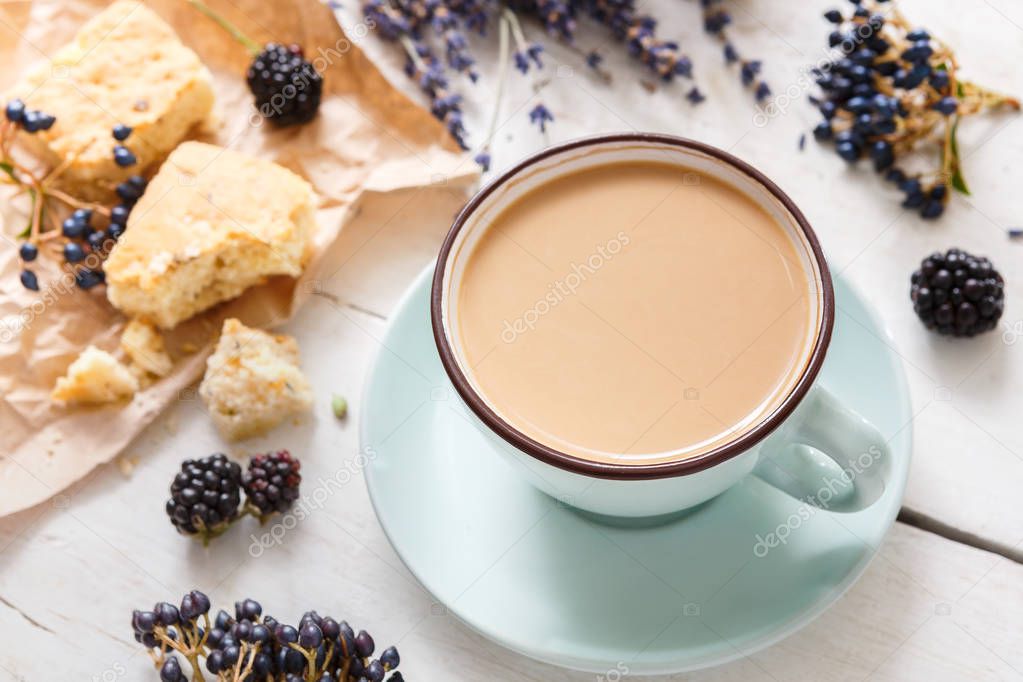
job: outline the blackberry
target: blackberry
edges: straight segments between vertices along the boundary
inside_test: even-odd
[[[166,512],[179,533],[200,536],[205,542],[223,532],[231,522],[237,518],[240,502],[241,467],[236,463],[231,461],[224,454],[219,453],[197,460],[185,460],[170,487],[171,498],[166,502]]]
[[[285,46],[277,43],[269,43],[253,58],[246,75],[247,84],[255,99],[256,108],[264,118],[281,127],[306,123],[314,118],[318,110],[322,95],[323,79],[310,62],[303,58],[302,49],[296,45]]]
[[[962,250],[953,248],[944,253],[937,252],[923,259],[919,268],[911,275],[911,299],[916,313],[927,328],[944,335],[971,337],[994,328],[1004,311],[1004,279],[986,257],[977,257]]]
[[[274,513],[287,511],[298,497],[301,479],[300,470],[301,463],[285,449],[277,452],[257,455],[251,459],[247,470],[242,477],[242,485],[245,491],[248,504],[255,508],[262,519]]]
[[[255,107],[260,115],[279,127],[283,127],[307,123],[315,117],[322,97],[323,79],[310,62],[304,59],[301,47],[270,42],[261,47],[231,22],[213,10],[201,0],[187,0],[190,4],[215,22],[247,50],[253,58],[246,72],[247,84],[255,99]]]

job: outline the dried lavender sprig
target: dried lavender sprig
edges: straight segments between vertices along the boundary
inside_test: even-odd
[[[574,46],[577,16],[589,16],[607,27],[615,39],[625,44],[628,52],[664,81],[672,81],[677,76],[692,78],[692,62],[680,52],[678,43],[657,38],[655,19],[637,11],[635,0],[509,0],[507,5],[489,0],[366,0],[363,9],[385,39],[401,42],[408,56],[406,72],[430,98],[431,111],[440,119],[463,148],[467,146],[460,97],[449,81],[448,73],[466,75],[471,82],[476,80],[475,61],[470,53],[463,31],[484,34],[490,20],[508,14],[508,27],[516,43],[514,63],[523,74],[542,66],[542,46],[524,40],[517,16],[528,17],[539,21],[550,35],[583,56],[587,64],[606,80],[611,78],[600,66],[601,56],[595,51],[584,53]],[[549,109],[541,104],[531,111],[531,120],[544,131],[553,117]],[[695,86],[685,97],[696,104],[705,98]],[[489,138],[478,156],[489,162]]]
[[[677,76],[692,78],[692,61],[680,52],[678,44],[672,41],[662,40],[656,36],[657,21],[650,16],[638,13],[633,0],[576,0],[577,6],[598,22],[608,27],[613,37],[620,41],[624,42],[629,53],[665,81],[671,81]]]
[[[474,158],[477,164],[482,168],[483,172],[489,171],[492,159],[490,149],[493,137],[496,132],[497,124],[500,112],[505,84],[507,80],[509,60],[509,38],[510,28],[508,19],[503,14],[499,20],[498,74],[497,88],[495,93],[494,104],[488,131],[481,149]]]
[[[731,14],[722,7],[723,0],[701,0],[705,32],[715,37],[722,45],[723,58],[726,64],[739,64],[740,80],[744,87],[751,88],[757,101],[761,102],[771,96],[771,90],[768,84],[761,76],[762,63],[759,59],[747,60],[742,57],[727,34],[726,29],[732,22]]]
[[[430,99],[431,114],[444,123],[448,131],[463,150],[468,149],[461,105],[462,96],[450,90],[448,81],[440,62],[429,47],[420,42],[414,42],[408,35],[401,35],[399,39],[406,51],[408,58],[405,69],[407,74],[416,81],[420,88]]]

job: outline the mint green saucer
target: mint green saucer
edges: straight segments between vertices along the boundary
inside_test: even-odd
[[[834,603],[863,572],[897,514],[908,472],[911,444],[909,395],[900,361],[884,342],[886,334],[863,300],[840,279],[835,280],[838,308],[835,335],[822,375],[824,384],[886,434],[892,451],[893,478],[879,502],[858,514],[837,514],[809,508],[751,476],[718,497],[662,526],[642,528],[614,527],[579,514],[534,489],[496,453],[468,419],[439,362],[430,327],[428,303],[432,267],[420,275],[396,309],[367,382],[360,436],[369,461],[365,477],[379,520],[399,556],[428,591],[471,628],[508,648],[547,663],[604,674],[626,669],[632,674],[672,673],[720,664],[751,654],[797,631]]]

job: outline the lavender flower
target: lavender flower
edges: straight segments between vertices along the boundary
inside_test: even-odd
[[[480,166],[483,172],[489,171],[492,161],[491,154],[487,150],[481,152],[474,157],[474,161]]]
[[[531,122],[539,126],[541,132],[546,132],[546,124],[553,121],[555,119],[547,107],[541,103],[539,103],[530,111],[529,116]]]
[[[743,60],[735,46],[729,39],[726,33],[726,29],[732,22],[732,18],[729,12],[722,7],[724,0],[700,0],[703,11],[704,28],[707,33],[713,36],[723,44],[723,55],[725,63],[729,65],[740,63],[740,79],[744,87],[752,88],[757,101],[761,102],[769,97],[771,93],[770,87],[760,78],[761,62],[757,60]]]
[[[682,54],[677,43],[656,38],[656,22],[651,16],[637,14],[634,0],[579,0],[587,13],[594,19],[608,27],[615,38],[624,42],[630,55],[638,59],[665,81],[671,81],[676,76],[691,77],[692,64],[688,57]]]
[[[523,75],[528,72],[530,63],[525,53],[521,51],[516,51],[513,55],[513,59],[516,69],[520,71]]]
[[[402,44],[407,54],[406,72],[429,98],[431,113],[441,120],[461,147],[468,146],[456,77],[464,76],[469,82],[477,81],[476,60],[471,53],[467,35],[472,34],[484,35],[496,22],[502,30],[506,46],[509,32],[514,39],[514,49],[502,48],[503,62],[524,74],[543,67],[543,45],[527,40],[521,20],[534,20],[555,40],[574,46],[578,17],[587,17],[604,26],[613,38],[622,44],[627,52],[663,81],[692,77],[692,64],[676,42],[660,38],[655,18],[639,12],[636,0],[428,0],[363,0],[363,13],[381,38]],[[742,80],[761,99],[768,97],[771,90],[759,80],[759,62],[741,60],[738,52],[726,38],[724,29],[732,20],[723,7],[724,0],[701,0],[705,28],[723,43],[726,63],[740,63]],[[601,69],[602,57],[595,49],[587,52],[576,49],[589,67],[606,80],[610,77]],[[554,117],[542,103],[530,111],[530,120],[544,131]],[[489,167],[490,131],[477,157],[481,166]],[[684,98],[695,105],[706,98],[697,87],[690,87]]]

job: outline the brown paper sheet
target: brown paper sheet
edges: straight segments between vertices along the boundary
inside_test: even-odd
[[[50,402],[49,395],[56,379],[89,343],[115,352],[125,319],[107,303],[102,287],[87,293],[70,286],[35,293],[20,286],[16,234],[25,223],[12,204],[1,198],[0,283],[0,517],[49,499],[122,451],[146,425],[202,375],[212,336],[225,316],[237,316],[250,325],[272,326],[288,320],[320,283],[360,248],[359,240],[338,235],[364,233],[359,206],[371,197],[377,217],[390,204],[399,213],[410,189],[437,195],[437,201],[422,201],[421,225],[447,223],[477,177],[474,166],[459,153],[442,127],[429,113],[396,90],[340,29],[329,9],[315,0],[209,0],[209,4],[258,41],[298,42],[318,66],[326,64],[324,102],[316,122],[298,129],[278,130],[250,125],[251,99],[243,81],[249,54],[217,26],[181,0],[149,0],[145,3],[173,25],[184,41],[197,52],[214,74],[217,95],[216,120],[202,139],[280,163],[310,180],[321,197],[313,259],[300,280],[277,278],[178,327],[167,340],[176,364],[173,373],[140,392],[130,404],[92,408],[69,408]],[[0,92],[8,89],[27,68],[66,42],[83,22],[107,4],[99,0],[40,0],[0,5]],[[59,280],[60,264],[40,258],[35,268],[43,285]]]

